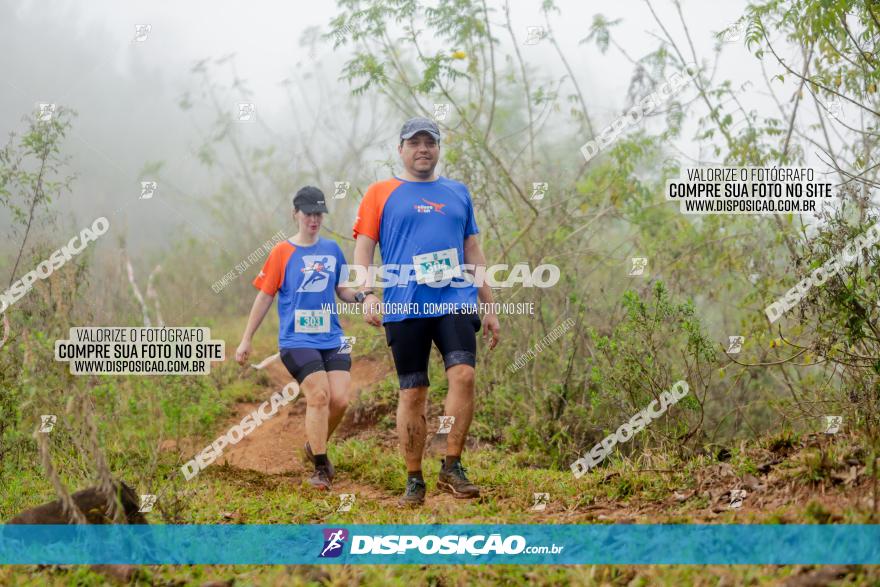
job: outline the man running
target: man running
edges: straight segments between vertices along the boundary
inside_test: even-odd
[[[355,240],[354,265],[369,267],[378,242],[383,264],[404,267],[397,286],[384,288],[383,302],[388,310],[380,320],[379,300],[371,289],[360,290],[355,298],[364,305],[365,321],[377,327],[384,322],[387,343],[391,347],[400,386],[397,420],[399,443],[408,471],[406,490],[400,501],[403,506],[424,504],[426,489],[421,467],[427,432],[428,363],[433,341],[444,359],[449,386],[443,414],[454,417],[437,487],[459,498],[478,498],[480,489],[468,480],[461,456],[474,410],[476,335],[482,325],[475,312],[477,301],[493,303],[492,289],[484,282],[479,289],[462,278],[462,264],[477,268],[486,264],[477,236],[478,231],[469,190],[463,184],[434,174],[439,158],[440,131],[432,120],[414,117],[402,126],[398,150],[405,170],[400,176],[370,185],[361,203],[353,229]],[[490,350],[496,346],[501,332],[497,315],[488,313],[482,318]]]

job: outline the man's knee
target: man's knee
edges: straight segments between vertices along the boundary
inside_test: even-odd
[[[468,365],[461,364],[450,367],[447,372],[448,379],[451,387],[455,386],[458,390],[473,391],[475,380],[475,372],[474,368]]]
[[[408,411],[414,411],[424,410],[426,406],[427,392],[427,388],[419,387],[417,388],[402,389],[399,393],[399,405],[404,409]]]

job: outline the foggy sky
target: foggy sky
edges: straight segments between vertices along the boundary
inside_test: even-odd
[[[287,77],[303,84],[301,73],[320,59],[328,83],[342,95],[351,91],[346,82],[338,81],[345,53],[334,53],[330,42],[324,40],[312,55],[299,41],[310,26],[322,34],[338,9],[333,2],[118,2],[103,0],[85,3],[62,1],[4,3],[0,11],[0,88],[0,135],[5,143],[9,130],[24,128],[19,119],[39,102],[61,103],[79,112],[64,148],[78,177],[72,191],[57,204],[65,225],[82,226],[109,210],[123,209],[121,229],[134,249],[156,247],[182,224],[202,235],[211,229],[191,197],[210,194],[221,178],[198,163],[193,154],[207,122],[198,99],[190,112],[182,112],[177,103],[183,91],[195,85],[190,69],[197,60],[235,53],[236,74],[246,80],[261,120],[281,135],[294,133],[293,117],[309,114],[291,111],[279,82]],[[558,2],[562,15],[551,19],[556,37],[572,63],[598,127],[622,111],[633,67],[612,48],[602,56],[593,44],[577,45],[588,34],[594,13],[624,20],[614,31],[631,56],[638,57],[657,47],[657,29],[643,1],[623,0],[615,3],[572,1]],[[688,2],[683,5],[699,55],[711,57],[714,34],[739,17],[746,2]],[[724,48],[720,76],[740,82],[761,77],[757,60],[740,44]],[[160,197],[138,202],[139,172],[146,162],[164,160],[169,183],[160,187]],[[548,78],[560,78],[564,72],[550,45],[519,46],[529,64]],[[544,25],[539,2],[514,2],[511,11],[515,29],[523,40],[528,26]],[[682,39],[673,5],[659,0],[656,8],[675,36]],[[153,26],[145,43],[133,43],[135,23]],[[681,147],[697,154],[686,130]],[[264,133],[253,130],[253,145],[268,141]],[[751,97],[771,108],[768,96]],[[397,126],[388,127],[388,138],[394,137]],[[493,18],[499,24],[504,16],[498,11]]]

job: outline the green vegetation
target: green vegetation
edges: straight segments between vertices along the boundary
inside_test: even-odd
[[[119,256],[90,251],[71,260],[4,312],[0,350],[0,520],[57,497],[39,458],[39,415],[58,414],[58,423],[46,441],[61,482],[72,491],[112,475],[159,497],[151,523],[822,523],[877,523],[880,440],[880,254],[876,245],[807,296],[779,322],[768,323],[763,309],[877,223],[878,156],[880,7],[856,1],[767,0],[750,4],[742,18],[742,56],[780,70],[760,89],[737,87],[715,67],[725,47],[720,41],[711,55],[696,55],[686,14],[673,2],[679,22],[664,22],[650,6],[658,29],[656,50],[631,56],[613,21],[596,14],[576,56],[563,53],[551,26],[564,16],[551,0],[541,3],[549,46],[565,75],[558,79],[528,63],[506,7],[465,0],[428,5],[414,0],[340,0],[328,34],[347,58],[340,72],[352,95],[321,96],[336,114],[315,136],[339,136],[370,98],[376,120],[431,114],[435,102],[451,107],[442,145],[443,173],[470,186],[489,264],[557,264],[562,276],[555,288],[499,290],[498,302],[534,301],[535,316],[502,316],[503,344],[494,351],[478,350],[477,411],[465,462],[485,493],[480,501],[457,502],[436,492],[437,458],[425,460],[429,503],[418,511],[393,507],[406,482],[393,431],[397,389],[383,332],[351,316],[345,331],[357,337],[354,358],[384,369],[352,405],[350,433],[329,448],[340,478],[358,497],[352,512],[337,512],[337,496],[311,491],[301,476],[214,464],[189,483],[179,475],[180,464],[226,428],[240,402],[261,401],[278,385],[266,372],[238,368],[232,357],[253,298],[254,263],[218,294],[211,285],[289,223],[287,195],[306,182],[346,177],[354,196],[393,169],[393,156],[377,163],[369,158],[376,136],[355,136],[331,165],[308,151],[291,164],[281,135],[259,147],[247,147],[223,105],[247,96],[245,81],[221,82],[232,57],[200,62],[179,106],[191,110],[203,95],[214,116],[197,155],[206,169],[226,172],[199,202],[211,217],[212,237],[181,231],[168,247],[132,260],[139,271],[162,264],[155,288],[168,325],[207,326],[226,343],[226,360],[205,377],[74,377],[54,357],[54,342],[80,324],[140,325],[143,319]],[[774,584],[807,569],[737,567],[195,567],[142,568],[138,584],[180,585],[234,579],[241,584],[479,585],[486,584],[672,585]],[[813,222],[794,216],[685,216],[663,199],[664,185],[691,164],[673,145],[691,139],[709,163],[732,166],[802,166],[817,152],[840,191],[839,204]],[[0,204],[9,215],[14,242],[4,248],[4,268],[15,280],[53,249],[41,225],[68,233],[53,205],[75,179],[63,154],[74,119],[62,107],[51,123],[28,117],[0,153]],[[612,122],[595,113],[572,72],[575,57],[621,51],[634,66],[624,112],[676,72],[698,63],[694,85],[587,163],[578,148]],[[568,465],[680,379],[689,382],[689,395],[582,478],[574,479]],[[87,568],[1,568],[0,585],[99,585],[105,577]],[[359,196],[338,201],[327,227],[351,258],[350,225]],[[576,325],[515,372],[509,366],[567,318]],[[255,361],[275,353],[275,312],[257,335]],[[430,366],[432,418],[447,390],[440,361]],[[757,90],[773,97],[778,113],[743,107],[742,97]],[[860,585],[880,581],[875,569],[850,568],[846,580]],[[827,105],[837,99],[853,114],[837,126]],[[842,432],[824,435],[825,415],[843,415]],[[547,181],[551,190],[542,201],[531,199],[531,184]],[[163,161],[145,162],[143,175],[162,179]],[[748,491],[742,509],[729,508],[730,490]],[[547,510],[531,510],[535,492],[550,492]],[[644,276],[629,275],[633,257],[649,259]],[[745,337],[740,353],[725,352],[732,335]],[[126,234],[115,234],[113,246],[126,253]]]

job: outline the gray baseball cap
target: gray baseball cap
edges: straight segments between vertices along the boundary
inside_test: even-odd
[[[427,118],[421,117],[416,117],[406,121],[401,129],[400,136],[400,140],[405,140],[410,138],[419,132],[427,132],[437,141],[441,139],[439,129],[435,122]]]

